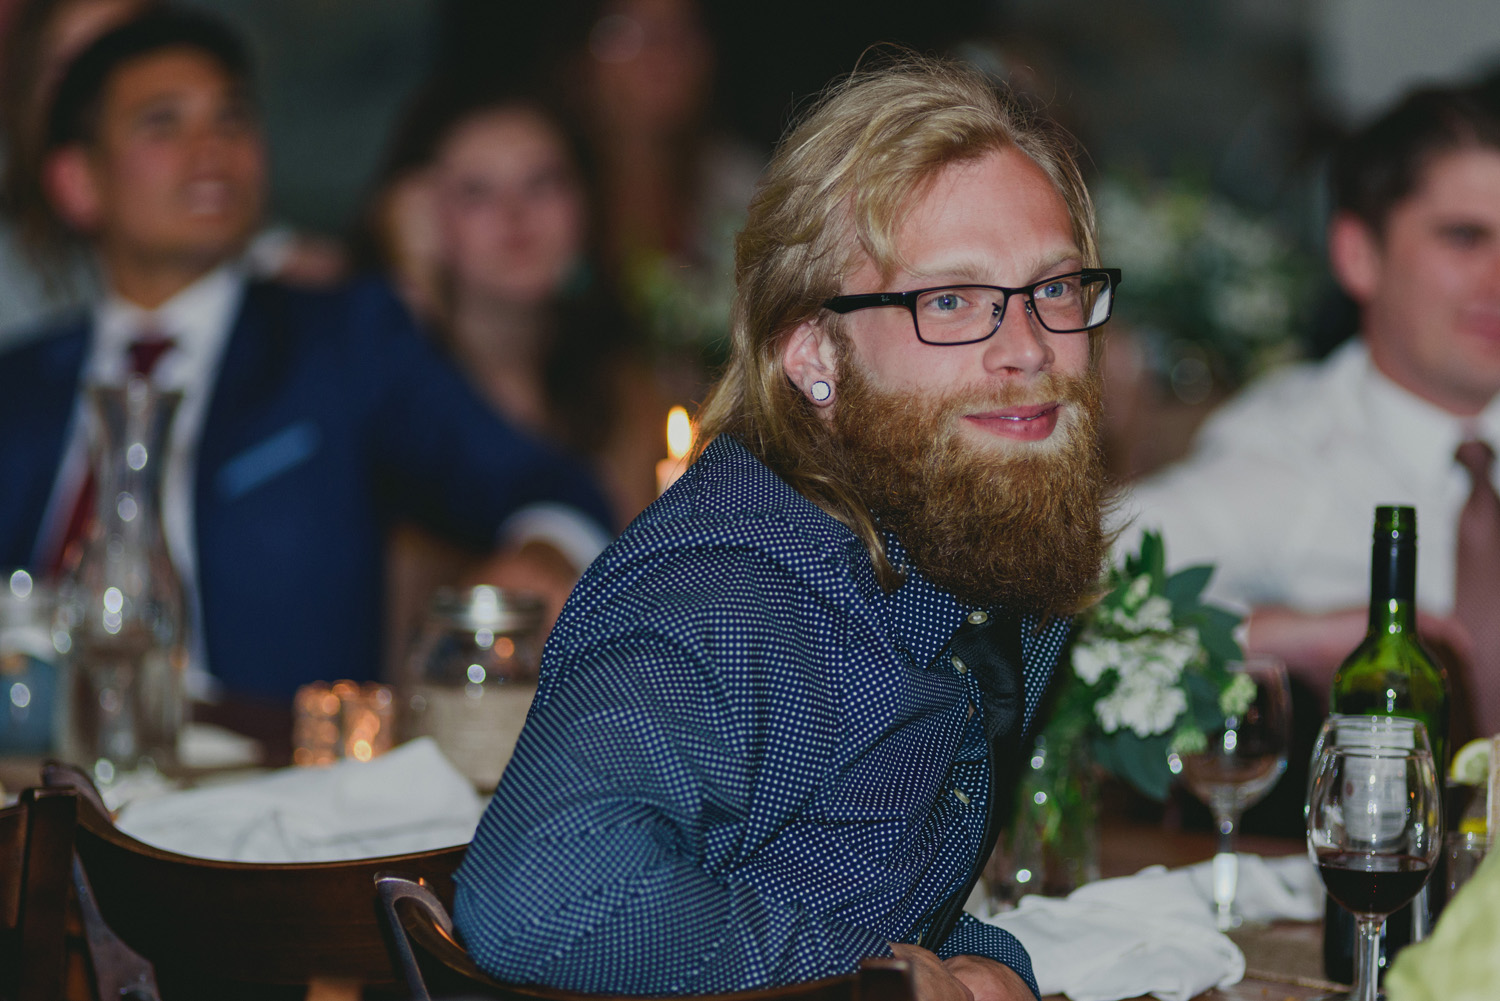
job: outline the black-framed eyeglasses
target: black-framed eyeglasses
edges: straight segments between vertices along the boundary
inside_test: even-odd
[[[1000,326],[1011,295],[1023,295],[1027,310],[1045,329],[1054,333],[1080,333],[1101,326],[1111,317],[1114,289],[1121,281],[1120,269],[1092,268],[1046,278],[1027,286],[1015,288],[973,284],[940,286],[896,293],[871,293],[837,296],[824,301],[824,307],[841,314],[867,308],[890,306],[904,306],[911,314],[918,339],[924,343],[943,346],[971,344],[989,339]]]

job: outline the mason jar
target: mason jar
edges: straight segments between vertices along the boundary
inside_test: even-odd
[[[433,595],[422,627],[409,655],[400,696],[400,727],[402,740],[429,735],[456,768],[482,790],[494,790],[508,761],[537,690],[543,610],[541,597],[528,593],[481,586],[468,589],[439,588]]]

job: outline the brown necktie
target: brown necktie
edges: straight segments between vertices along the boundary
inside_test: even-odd
[[[93,468],[90,466],[75,496],[62,541],[49,566],[53,578],[57,577],[64,568],[74,564],[77,550],[81,548],[87,527],[93,516],[96,490]],[[148,331],[127,345],[128,373],[149,380],[163,356],[175,346],[175,340]]]
[[[1455,458],[1468,471],[1473,486],[1459,516],[1454,616],[1465,626],[1475,643],[1474,656],[1465,683],[1456,687],[1473,699],[1469,709],[1484,734],[1500,731],[1500,497],[1492,483],[1490,473],[1495,453],[1487,442],[1472,439],[1459,445]]]

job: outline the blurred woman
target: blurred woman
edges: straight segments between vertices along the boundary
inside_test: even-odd
[[[553,87],[578,117],[598,167],[601,197],[600,230],[607,264],[655,344],[675,363],[673,379],[703,380],[726,346],[733,283],[733,237],[740,227],[763,160],[751,147],[713,125],[715,49],[700,0],[583,0],[572,36],[552,73]]]
[[[663,432],[666,409],[647,361],[644,343],[593,257],[593,210],[579,148],[557,118],[539,102],[513,96],[453,101],[438,94],[417,105],[375,205],[372,227],[377,253],[413,306],[493,404],[514,421],[556,441],[592,463],[623,525],[656,496],[654,463],[664,452]]]
[[[578,159],[558,125],[537,106],[513,102],[480,108],[456,120],[435,148],[431,179],[436,223],[441,327],[454,354],[499,409],[515,421],[550,436],[591,460],[624,523],[655,497],[654,461],[661,452],[664,410],[632,325],[585,252],[589,236],[589,209]]]

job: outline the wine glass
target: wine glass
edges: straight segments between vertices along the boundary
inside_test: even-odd
[[[1212,811],[1220,839],[1213,863],[1213,885],[1217,928],[1224,932],[1239,926],[1243,921],[1235,903],[1239,870],[1234,840],[1242,812],[1265,796],[1285,771],[1290,737],[1290,690],[1285,666],[1280,660],[1267,656],[1254,656],[1226,665],[1231,674],[1247,676],[1255,685],[1254,695],[1243,712],[1227,716],[1222,727],[1207,733],[1207,746],[1201,751],[1176,756],[1181,776],[1188,789]]]
[[[1413,899],[1429,878],[1441,848],[1440,789],[1425,728],[1418,720],[1377,716],[1333,716],[1325,723],[1312,769],[1307,808],[1307,845],[1330,896],[1355,915],[1357,931],[1354,986],[1348,997],[1354,1001],[1376,1001],[1381,928],[1387,916]]]

